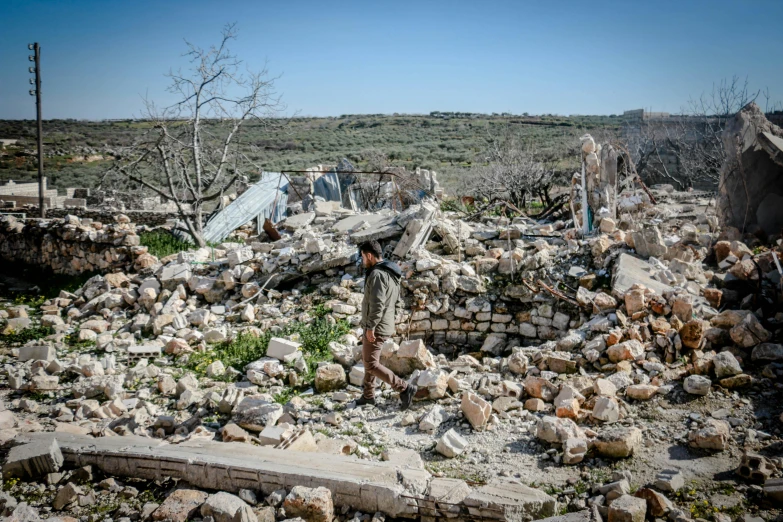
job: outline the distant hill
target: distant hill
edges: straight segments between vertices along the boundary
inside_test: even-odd
[[[455,186],[463,172],[477,161],[489,135],[507,125],[512,126],[529,140],[531,149],[543,151],[577,139],[584,132],[612,132],[620,129],[622,118],[615,116],[524,116],[437,112],[426,115],[345,115],[338,117],[303,117],[277,121],[271,126],[251,122],[244,128],[240,137],[244,152],[265,171],[299,170],[319,164],[335,163],[343,156],[364,169],[372,154],[368,151],[375,149],[386,154],[391,164],[411,169],[419,167],[437,170],[445,187]],[[93,187],[116,155],[149,128],[149,122],[133,120],[95,122],[71,120],[49,120],[44,122],[45,167],[50,185],[62,190],[67,187]],[[0,138],[20,140],[17,144],[0,150],[0,180],[32,181],[38,178],[35,160],[35,121],[0,120]],[[563,160],[562,169],[576,169],[576,158]]]

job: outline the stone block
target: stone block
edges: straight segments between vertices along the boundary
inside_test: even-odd
[[[325,487],[311,488],[300,486],[294,486],[289,494],[287,495],[283,504],[287,517],[300,517],[308,522],[332,522],[334,515],[334,506],[331,491]]]
[[[152,514],[152,520],[157,521],[185,522],[194,517],[203,503],[205,502],[209,495],[205,492],[191,489],[177,489],[168,496]]]
[[[346,382],[346,375],[343,367],[339,364],[333,363],[335,364],[327,364],[320,366],[316,369],[315,382],[315,387],[318,392],[321,393],[337,390],[345,386]]]
[[[646,517],[647,509],[647,503],[644,499],[628,495],[623,495],[613,501],[609,508],[609,514],[608,518],[609,522],[644,522]]]
[[[290,362],[294,356],[296,356],[301,345],[299,343],[285,339],[279,338],[272,338],[269,343],[267,351],[267,356],[286,362]]]
[[[632,455],[641,447],[642,439],[642,432],[639,428],[633,427],[614,427],[601,432],[595,441],[595,447],[599,454],[603,456],[615,458],[624,458]]]
[[[720,451],[727,449],[730,438],[730,429],[729,425],[726,421],[715,419],[707,419],[702,427],[692,430],[689,434],[689,446],[697,448]]]
[[[251,508],[240,498],[230,493],[221,491],[208,497],[201,507],[200,512],[203,517],[211,516],[215,522],[255,522],[256,517]]]
[[[19,353],[18,360],[21,362],[32,360],[43,360],[48,362],[54,360],[56,357],[56,349],[52,346],[39,345],[37,346],[24,346],[19,348]]]

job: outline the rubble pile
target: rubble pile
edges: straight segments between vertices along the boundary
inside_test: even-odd
[[[83,478],[108,472],[85,466],[70,470],[58,448],[25,440],[26,434],[47,431],[75,436],[144,438],[150,447],[226,444],[343,456],[348,461],[381,461],[418,472],[403,476],[397,494],[415,499],[416,512],[379,510],[390,516],[436,516],[437,509],[517,520],[524,515],[490,515],[490,492],[470,489],[474,482],[488,482],[517,500],[527,518],[556,515],[556,506],[581,513],[582,519],[643,520],[646,516],[685,520],[698,517],[686,508],[714,498],[685,484],[711,482],[715,473],[736,470],[739,482],[731,506],[780,507],[783,464],[779,450],[783,419],[780,404],[783,370],[780,238],[758,239],[718,225],[711,194],[675,193],[671,186],[657,186],[647,193],[619,193],[617,217],[601,217],[596,234],[583,239],[569,222],[539,223],[527,217],[483,216],[471,222],[428,201],[399,212],[354,213],[316,202],[314,211],[291,216],[278,226],[283,238],[271,243],[264,234],[159,259],[137,254],[133,269],[95,276],[78,290],[45,302],[38,312],[18,305],[0,311],[4,329],[15,332],[38,323],[54,328],[54,335],[6,350],[2,358],[7,410],[0,411],[0,440],[17,444],[3,469],[16,497],[38,490],[38,499],[26,504],[5,493],[5,512],[42,508],[39,513],[94,517],[90,506],[118,502],[113,519],[203,520],[383,520],[383,513],[354,513],[329,484],[288,485],[263,494],[262,487],[215,493],[171,486],[165,499],[141,499],[137,487],[108,476],[102,481]],[[359,324],[364,278],[356,263],[357,244],[376,238],[404,270],[396,336],[383,345],[381,363],[420,387],[413,410],[399,413],[395,395],[384,385],[376,408],[351,408],[363,381]],[[132,249],[133,228],[121,221],[105,229],[71,219],[61,234],[97,234]],[[317,359],[308,351],[312,338],[293,327],[319,321],[341,333]],[[233,347],[262,345],[264,353],[237,368]],[[552,481],[560,486],[544,491],[526,486]],[[420,499],[439,497],[441,507]],[[3,227],[22,227],[4,217]],[[599,473],[622,461],[609,476]]]

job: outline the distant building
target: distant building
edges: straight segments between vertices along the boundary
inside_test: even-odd
[[[0,148],[4,148],[4,147],[8,146],[17,145],[16,144],[18,140],[16,139],[0,139]]]
[[[623,112],[623,117],[624,119],[641,121],[645,120],[664,119],[670,117],[670,113],[664,112],[649,112],[643,109],[637,109]]]

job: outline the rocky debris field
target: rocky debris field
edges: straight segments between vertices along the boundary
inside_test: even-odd
[[[539,223],[529,218],[488,215],[470,221],[427,202],[404,211],[354,215],[326,204],[281,223],[282,240],[273,242],[240,229],[232,242],[159,259],[136,246],[134,270],[94,276],[80,288],[34,306],[8,304],[0,312],[3,411],[0,425],[5,461],[0,509],[11,520],[52,520],[384,521],[385,513],[360,513],[336,501],[327,487],[294,487],[273,492],[200,490],[174,477],[155,481],[107,475],[91,466],[71,467],[55,447],[25,454],[18,442],[27,433],[47,431],[97,437],[142,436],[157,444],[186,445],[208,440],[367,460],[392,462],[473,487],[499,479],[535,487],[551,514],[566,520],[780,520],[783,501],[783,319],[779,238],[758,239],[718,225],[711,194],[674,192],[669,185],[652,189],[655,205],[644,192],[620,195],[617,218],[603,218],[596,233],[583,240],[565,222]],[[364,275],[355,264],[357,243],[376,238],[399,256],[404,275],[397,313],[397,336],[384,344],[381,362],[420,387],[412,409],[400,412],[396,394],[383,385],[376,407],[354,408],[363,377],[359,325]],[[421,518],[462,517],[463,512],[431,513],[419,505]],[[456,507],[468,495],[455,486],[448,494]],[[71,217],[62,226],[88,230],[92,225]],[[505,519],[537,519],[526,508]]]

